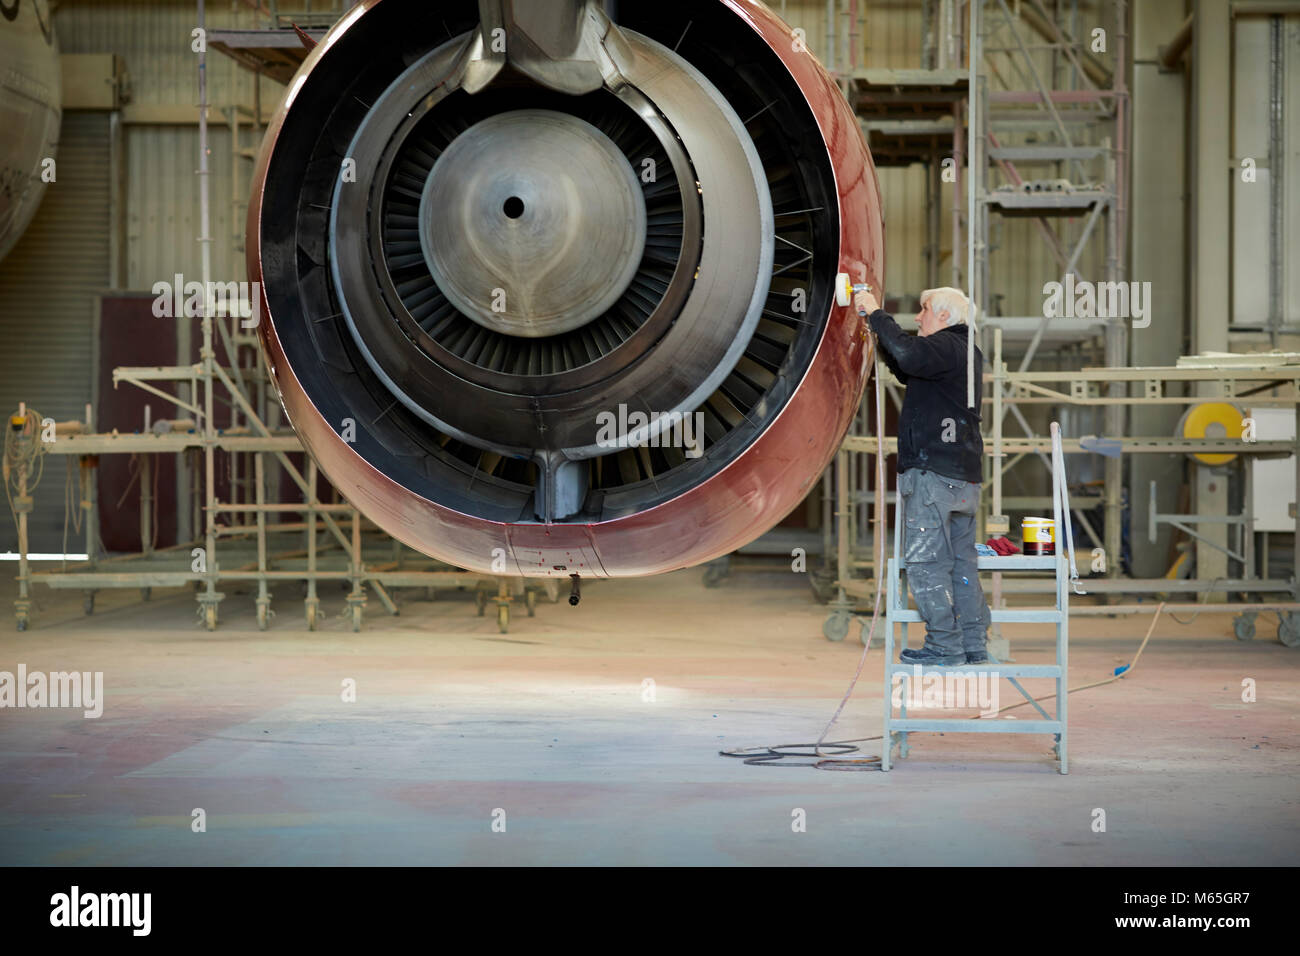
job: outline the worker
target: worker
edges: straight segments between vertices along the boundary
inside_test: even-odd
[[[905,557],[909,585],[927,629],[923,647],[903,649],[899,659],[905,663],[944,666],[987,663],[987,632],[991,618],[978,576],[976,544],[976,516],[981,493],[983,444],[979,428],[982,391],[982,353],[974,349],[974,408],[967,406],[968,345],[970,302],[960,289],[945,287],[922,292],[917,335],[906,334],[870,291],[858,291],[853,299],[858,313],[867,315],[884,363],[907,389],[898,425],[898,492],[903,496]]]

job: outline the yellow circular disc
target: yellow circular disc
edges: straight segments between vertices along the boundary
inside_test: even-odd
[[[1178,436],[1185,439],[1220,438],[1241,439],[1243,414],[1236,406],[1226,402],[1207,402],[1189,408],[1180,421],[1177,432]],[[1235,459],[1236,453],[1192,453],[1193,458],[1204,465],[1223,465]]]

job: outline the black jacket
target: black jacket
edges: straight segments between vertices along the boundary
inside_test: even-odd
[[[898,427],[898,472],[913,468],[930,471],[951,478],[974,482],[982,482],[983,444],[979,429],[982,394],[982,352],[975,348],[975,408],[967,408],[967,324],[951,326],[926,337],[904,333],[891,315],[881,309],[869,315],[869,322],[880,343],[882,360],[907,388]]]

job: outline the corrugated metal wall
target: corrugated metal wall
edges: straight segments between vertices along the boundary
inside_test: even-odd
[[[23,401],[42,415],[59,421],[84,419],[84,405],[91,400],[95,297],[108,286],[110,269],[110,122],[107,114],[64,111],[58,148],[55,181],[48,185],[36,216],[18,244],[0,264],[0,354],[6,356],[0,380],[0,407],[7,416]],[[46,455],[42,480],[35,492],[35,510],[30,518],[30,550],[51,553],[61,549],[64,514],[65,461],[62,456]],[[16,526],[6,513],[0,535],[0,551],[16,549]],[[71,550],[81,550],[75,538],[70,538]]]
[[[127,125],[125,133],[126,182],[126,285],[143,291],[177,273],[198,279],[200,270],[198,185],[197,56],[191,49],[191,32],[197,24],[194,0],[74,0],[60,5],[55,21],[64,53],[113,52],[124,58],[131,82],[131,104],[144,106],[167,105],[196,106],[193,121],[184,125]],[[212,256],[213,278],[219,282],[244,278],[243,254],[235,250],[233,238],[243,233],[243,207],[232,209],[230,134],[225,127],[220,108],[253,103],[254,76],[220,53],[209,53],[207,60],[209,99],[210,187],[213,237]],[[258,24],[251,11],[239,4],[208,2],[208,28],[250,28]],[[278,83],[263,80],[264,109],[270,111],[284,90]],[[246,200],[251,161],[241,160],[238,199]]]
[[[1300,286],[1300,274],[1295,267],[1300,258],[1300,178],[1300,150],[1298,146],[1300,109],[1300,16],[1276,17],[1240,17],[1234,23],[1232,156],[1253,159],[1257,165],[1253,181],[1246,181],[1235,169],[1232,178],[1233,235],[1232,322],[1242,326],[1262,326],[1272,317],[1280,325],[1300,325],[1300,302],[1295,295]]]

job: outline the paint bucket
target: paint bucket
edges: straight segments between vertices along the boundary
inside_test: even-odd
[[[1022,542],[1024,554],[1028,556],[1050,556],[1055,554],[1055,535],[1054,520],[1046,518],[1027,517],[1022,520]]]

